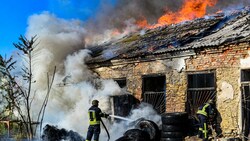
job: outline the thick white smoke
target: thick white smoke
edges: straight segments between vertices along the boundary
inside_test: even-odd
[[[116,82],[112,80],[106,80],[99,78],[93,73],[88,68],[85,64],[85,59],[90,57],[90,51],[85,49],[85,41],[86,31],[79,20],[69,20],[69,21],[58,18],[54,15],[46,12],[45,13],[37,14],[30,17],[27,32],[27,37],[37,35],[39,44],[37,46],[34,53],[34,66],[33,70],[35,83],[33,90],[36,90],[39,95],[34,101],[35,105],[33,110],[35,115],[38,111],[46,93],[47,80],[46,76],[47,72],[52,72],[55,65],[57,68],[54,84],[50,95],[48,104],[44,119],[44,125],[47,123],[59,126],[58,127],[76,131],[84,137],[86,136],[88,125],[88,109],[91,105],[91,101],[97,98],[100,102],[100,106],[103,111],[107,113],[111,113],[109,96],[120,94],[121,90]],[[134,120],[143,117],[158,122],[160,117],[153,118],[156,114],[152,107],[146,106],[145,105],[132,113],[130,118]],[[126,129],[126,123],[124,122],[112,124],[105,120],[105,122],[109,128],[112,139],[113,140],[120,137]],[[106,140],[106,134],[102,129],[101,140]]]
[[[109,125],[109,131],[112,133],[111,138],[112,141],[121,137],[126,130],[134,128],[134,123],[136,123],[136,122],[132,122],[134,121],[138,120],[138,119],[142,118],[153,121],[159,126],[162,124],[161,121],[161,116],[153,109],[152,105],[145,103],[141,103],[136,109],[132,110],[129,116],[125,118],[132,120],[132,121],[127,121],[125,120],[118,123],[114,123],[111,125]],[[104,132],[102,132],[101,136],[105,136],[106,133]]]

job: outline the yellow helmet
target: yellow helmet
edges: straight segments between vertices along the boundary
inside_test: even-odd
[[[93,106],[98,106],[99,101],[97,100],[93,100],[92,103]]]

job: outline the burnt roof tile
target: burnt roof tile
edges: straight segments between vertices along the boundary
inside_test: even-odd
[[[214,46],[218,46],[222,44],[227,43],[233,42],[236,40],[245,41],[249,41],[250,31],[249,33],[250,27],[250,14],[249,10],[250,8],[246,7],[247,8],[239,10],[227,15],[223,13],[219,13],[219,14],[204,18],[200,18],[192,21],[188,21],[174,25],[174,24],[153,29],[146,29],[145,34],[141,36],[139,32],[129,34],[125,37],[111,43],[107,43],[99,46],[91,47],[90,49],[92,52],[92,59],[87,61],[87,63],[91,63],[102,62],[113,59],[124,59],[134,57],[138,57],[146,55],[155,54],[160,54],[174,51],[178,51],[190,49],[200,48]]]

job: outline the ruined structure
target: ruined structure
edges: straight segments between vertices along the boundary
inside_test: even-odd
[[[212,98],[216,98],[217,107],[222,118],[221,124],[224,136],[247,136],[249,132],[250,115],[250,102],[249,104],[250,91],[250,7],[228,13],[220,13],[202,18],[173,25],[169,25],[153,29],[142,30],[139,32],[131,34],[116,41],[112,41],[105,44],[88,48],[92,51],[92,58],[87,61],[88,66],[101,77],[109,79],[111,78],[115,80],[130,93],[141,101],[151,103],[159,113],[170,112],[181,112],[186,111],[192,116],[196,111],[198,106]]]

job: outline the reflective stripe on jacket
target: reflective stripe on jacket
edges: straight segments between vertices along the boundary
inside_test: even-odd
[[[102,114],[101,109],[95,106],[91,106],[88,111],[89,120],[89,124],[92,125],[96,125],[100,124],[101,116]]]
[[[207,109],[210,105],[211,104],[206,103],[208,104],[205,104],[202,108],[202,109],[199,108],[197,112],[197,114],[202,114],[200,115],[208,116]]]

